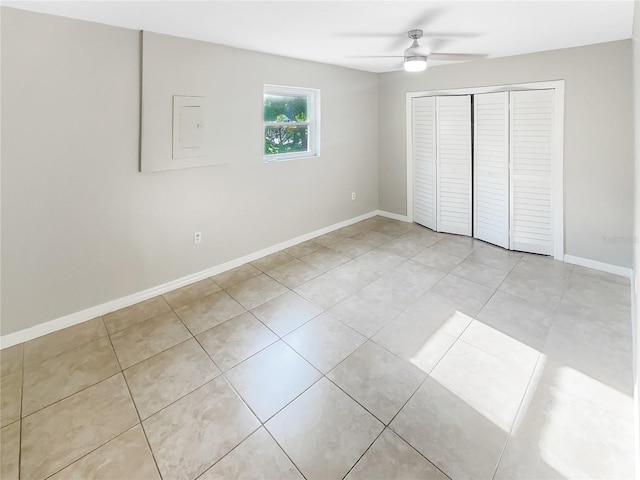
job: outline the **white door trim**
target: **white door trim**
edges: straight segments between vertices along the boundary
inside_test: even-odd
[[[432,90],[412,92],[407,92],[405,105],[406,119],[406,137],[407,185],[407,219],[413,223],[413,173],[412,150],[413,152],[411,102],[413,98],[417,97],[447,95],[457,95],[487,93],[506,91],[521,90],[554,89],[554,123],[555,127],[554,138],[554,160],[553,199],[554,209],[553,213],[554,231],[554,258],[562,261],[564,257],[564,231],[563,176],[564,112],[564,100],[565,84],[564,80],[549,81],[515,84],[510,84],[480,87],[472,87],[444,90]]]

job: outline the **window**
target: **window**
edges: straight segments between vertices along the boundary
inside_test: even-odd
[[[264,138],[264,162],[315,156],[319,156],[319,104],[320,94],[319,90],[265,85],[263,98]]]

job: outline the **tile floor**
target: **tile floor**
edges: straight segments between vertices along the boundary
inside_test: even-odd
[[[479,479],[633,478],[633,460],[630,304],[628,280],[538,256],[510,252],[464,237],[438,234],[416,225],[376,217],[316,238],[168,294],[1,351],[1,475],[3,479],[247,479]]]

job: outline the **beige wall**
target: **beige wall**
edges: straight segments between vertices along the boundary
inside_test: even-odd
[[[379,181],[380,209],[406,215],[406,165],[405,92],[558,80],[565,79],[564,175],[565,225],[565,254],[630,268],[632,260],[632,244],[628,241],[633,231],[633,153],[631,40],[596,45],[429,68],[422,74],[395,72],[379,75]],[[622,241],[612,244],[603,241],[604,237],[620,237]]]
[[[211,63],[223,54],[228,68],[216,73],[226,79],[220,107],[232,134],[224,137],[220,149],[230,154],[228,165],[145,174],[138,173],[140,62],[140,34],[134,31],[2,7],[2,185],[2,326],[2,336],[182,277],[378,208],[377,129],[377,80],[375,74],[200,43],[199,49],[209,51]],[[262,162],[261,101],[263,83],[314,87],[322,91],[322,158],[267,164]],[[193,246],[193,232],[202,231],[203,244]],[[193,41],[174,39],[179,48],[189,48]],[[351,201],[351,191],[357,192],[357,201]]]
[[[640,329],[638,325],[640,318],[640,191],[640,0],[635,0],[634,8],[633,38],[632,42],[633,50],[633,84],[635,148],[635,204],[634,227],[634,289],[632,293],[634,350],[634,395],[636,411],[635,416],[636,478],[640,476]]]

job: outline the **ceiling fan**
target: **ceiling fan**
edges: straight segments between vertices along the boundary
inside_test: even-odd
[[[423,31],[419,29],[408,30],[408,37],[413,40],[412,45],[404,51],[404,67],[407,72],[414,72],[425,71],[427,64],[427,56],[422,54],[418,41],[423,35]]]
[[[348,58],[404,58],[403,64],[405,71],[412,72],[416,72],[425,71],[427,64],[427,58],[442,61],[459,61],[472,60],[486,57],[486,55],[480,54],[441,53],[429,53],[419,45],[418,41],[423,35],[423,29],[412,29],[407,32],[408,37],[413,40],[412,45],[408,48],[404,50],[404,55],[378,56],[357,56]]]

